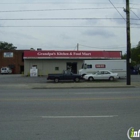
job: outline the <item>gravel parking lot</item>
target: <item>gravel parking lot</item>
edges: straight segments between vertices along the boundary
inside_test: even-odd
[[[14,83],[12,84],[16,83],[20,84],[35,83],[53,83],[53,81],[47,81],[46,76],[40,77],[26,77],[22,75],[18,74],[17,75],[13,75],[9,74],[10,75],[6,74],[8,75],[0,75],[0,84],[9,84]],[[131,75],[131,82],[140,82],[140,75]],[[118,79],[117,82],[126,82],[126,79]],[[83,81],[80,82],[87,82],[83,80]],[[68,82],[68,81],[62,81],[64,82]],[[93,81],[96,82],[100,82],[98,81]],[[70,81],[69,82],[73,82],[74,81]],[[105,80],[104,82],[106,82]]]

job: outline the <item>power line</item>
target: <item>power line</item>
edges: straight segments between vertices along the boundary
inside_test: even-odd
[[[0,28],[4,28],[9,27],[18,28],[22,27],[25,28],[23,27],[34,28],[42,28],[46,27],[47,28],[115,28],[113,29],[117,28],[115,29],[120,28],[127,28],[124,26],[33,26],[35,25],[27,26],[18,26],[9,25],[5,26],[0,26]],[[131,28],[140,28],[140,23],[139,26],[131,26]]]
[[[114,48],[107,46],[94,47],[85,45],[79,44],[81,46],[90,48],[103,49],[101,47],[105,48],[106,49],[117,49],[126,48],[124,47],[114,47],[116,48],[112,47]],[[106,48],[107,47],[109,48]]]
[[[12,10],[4,11],[0,11],[1,12],[28,12],[41,11],[58,11],[61,10],[59,11],[64,10],[94,10],[92,9],[100,10],[105,9],[106,10],[110,10],[114,8],[110,7],[102,7],[100,8],[78,8],[64,9],[45,9],[31,10]],[[117,8],[121,8],[123,7],[119,7]]]
[[[133,9],[140,9],[140,8],[130,8]]]
[[[115,6],[111,1],[111,0],[108,1],[111,3],[111,4],[116,10],[122,18],[126,21],[126,20],[118,10]]]
[[[138,18],[139,21],[140,19],[140,17],[132,10],[131,10],[134,15]],[[140,25],[140,24],[135,23],[131,23],[131,25]]]
[[[32,4],[36,5],[37,4],[38,5],[39,4],[43,5],[41,4],[91,4],[104,5],[110,5],[108,3],[102,2],[54,2],[50,1],[52,2],[33,2],[23,3],[25,2],[21,3],[17,3],[13,2],[14,3],[10,2],[8,3],[4,2],[2,3],[1,1],[0,5],[18,5],[23,4],[28,5]],[[120,2],[116,3],[117,2],[113,3],[116,5],[120,5],[125,4],[121,2],[119,3]],[[134,5],[140,5],[140,3],[136,3],[132,2],[129,4]]]
[[[21,4],[28,4],[26,5],[31,4],[95,4],[100,5],[98,4],[103,5],[108,5],[108,3],[99,2],[101,3],[93,2],[36,2],[32,3],[28,2],[30,3],[0,3],[0,4],[9,5],[7,4],[11,5],[14,4],[12,5],[18,4],[16,5]],[[125,3],[114,3],[117,5],[123,4]]]
[[[140,20],[140,17],[132,10],[131,10],[136,17]]]
[[[122,18],[99,18],[93,17],[95,18],[1,18],[0,20],[122,20]],[[140,19],[131,18],[131,20],[138,20]]]
[[[129,3],[132,5],[140,5],[140,3]]]
[[[140,25],[140,24],[134,23],[129,23],[132,25]]]

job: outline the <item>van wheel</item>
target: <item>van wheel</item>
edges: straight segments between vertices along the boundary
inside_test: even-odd
[[[114,77],[110,77],[109,79],[110,81],[114,81]]]
[[[81,80],[78,78],[79,77],[75,78],[75,80],[73,81],[78,82]]]
[[[56,77],[54,80],[55,83],[58,83],[59,81],[58,77],[57,79]]]
[[[89,77],[88,79],[89,81],[93,81],[95,79],[93,77]]]

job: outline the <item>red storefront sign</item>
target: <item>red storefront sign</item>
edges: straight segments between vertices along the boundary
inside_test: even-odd
[[[106,68],[106,65],[104,64],[97,64],[96,63],[95,68]]]
[[[121,53],[122,55],[121,51],[25,51],[24,54],[24,59],[46,59],[61,58],[66,59],[64,58],[75,59],[121,59]]]

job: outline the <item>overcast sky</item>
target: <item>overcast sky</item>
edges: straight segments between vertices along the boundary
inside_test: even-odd
[[[41,48],[44,50],[76,50],[77,43],[79,43],[79,50],[117,50],[121,51],[126,52],[126,22],[125,20],[126,16],[123,7],[126,7],[125,0],[110,0],[111,2],[110,4],[109,0],[77,0],[73,1],[69,0],[0,0],[0,41],[11,43],[19,49],[26,49],[35,48],[33,49]],[[132,48],[136,46],[140,40],[140,0],[130,0],[131,14],[131,40]],[[13,20],[7,20],[11,18]]]

